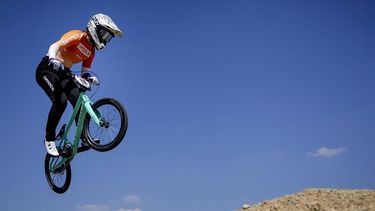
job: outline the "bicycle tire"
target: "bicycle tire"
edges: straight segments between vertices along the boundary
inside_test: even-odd
[[[92,105],[93,110],[102,118],[106,124],[99,126],[91,119],[90,115],[87,115],[85,120],[83,132],[90,147],[96,151],[105,152],[113,149],[121,143],[126,133],[128,125],[128,118],[127,113],[123,105],[118,101],[112,98],[104,98],[99,100]],[[116,117],[120,118],[115,121],[112,120]],[[116,121],[119,121],[119,125],[116,124]],[[114,134],[110,131],[115,131]],[[100,142],[96,141],[99,140]],[[108,110],[105,109],[108,108]]]
[[[55,173],[50,171],[50,162],[54,160],[50,160],[52,159],[57,159],[62,158],[61,156],[57,157],[51,155],[47,153],[45,159],[45,173],[47,181],[51,189],[55,192],[59,194],[65,193],[68,189],[70,185],[71,181],[71,170],[70,163],[61,171],[55,172]],[[65,179],[63,183],[61,185],[57,184],[59,182],[55,180],[55,176],[56,177],[60,175],[65,175]],[[56,179],[60,181],[62,180]],[[51,176],[54,175],[54,177]]]

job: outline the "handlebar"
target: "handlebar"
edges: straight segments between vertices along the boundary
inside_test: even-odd
[[[93,82],[92,80],[88,80],[84,78],[81,77],[81,76],[70,71],[68,72],[67,73],[68,77],[70,77],[77,86],[79,90],[84,92],[85,91],[90,91],[92,86]],[[96,76],[98,76],[95,73],[93,74]]]

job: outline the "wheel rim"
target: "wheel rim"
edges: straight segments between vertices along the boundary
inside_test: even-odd
[[[49,166],[50,168],[48,170],[48,180],[50,185],[54,191],[60,193],[64,192],[69,182],[69,166],[67,166],[61,171],[57,171],[53,172],[49,170],[63,159],[61,156],[57,157],[54,157],[50,156],[49,159]]]

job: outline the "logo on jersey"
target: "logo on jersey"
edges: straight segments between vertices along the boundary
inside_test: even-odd
[[[79,39],[81,35],[79,34],[74,34],[64,40],[62,41],[62,45],[65,45],[70,42],[76,39]]]
[[[85,47],[82,43],[80,43],[77,45],[77,49],[84,55],[88,58],[89,56],[90,58],[91,52],[91,51]]]

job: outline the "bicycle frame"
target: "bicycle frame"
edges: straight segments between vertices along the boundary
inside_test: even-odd
[[[62,150],[67,143],[71,143],[73,148],[72,151],[72,155],[69,157],[64,157],[60,162],[56,163],[58,159],[54,163],[54,161],[50,163],[50,170],[53,171],[57,170],[57,169],[65,166],[63,166],[66,162],[70,162],[77,153],[78,149],[79,142],[82,134],[84,121],[87,114],[91,115],[90,116],[96,124],[101,125],[102,123],[101,119],[100,114],[95,112],[91,107],[93,103],[85,93],[81,92],[74,108],[73,113],[70,119],[62,136],[61,141],[57,147]],[[79,114],[74,141],[73,143],[69,142],[68,137],[69,132],[73,123],[79,111]]]

